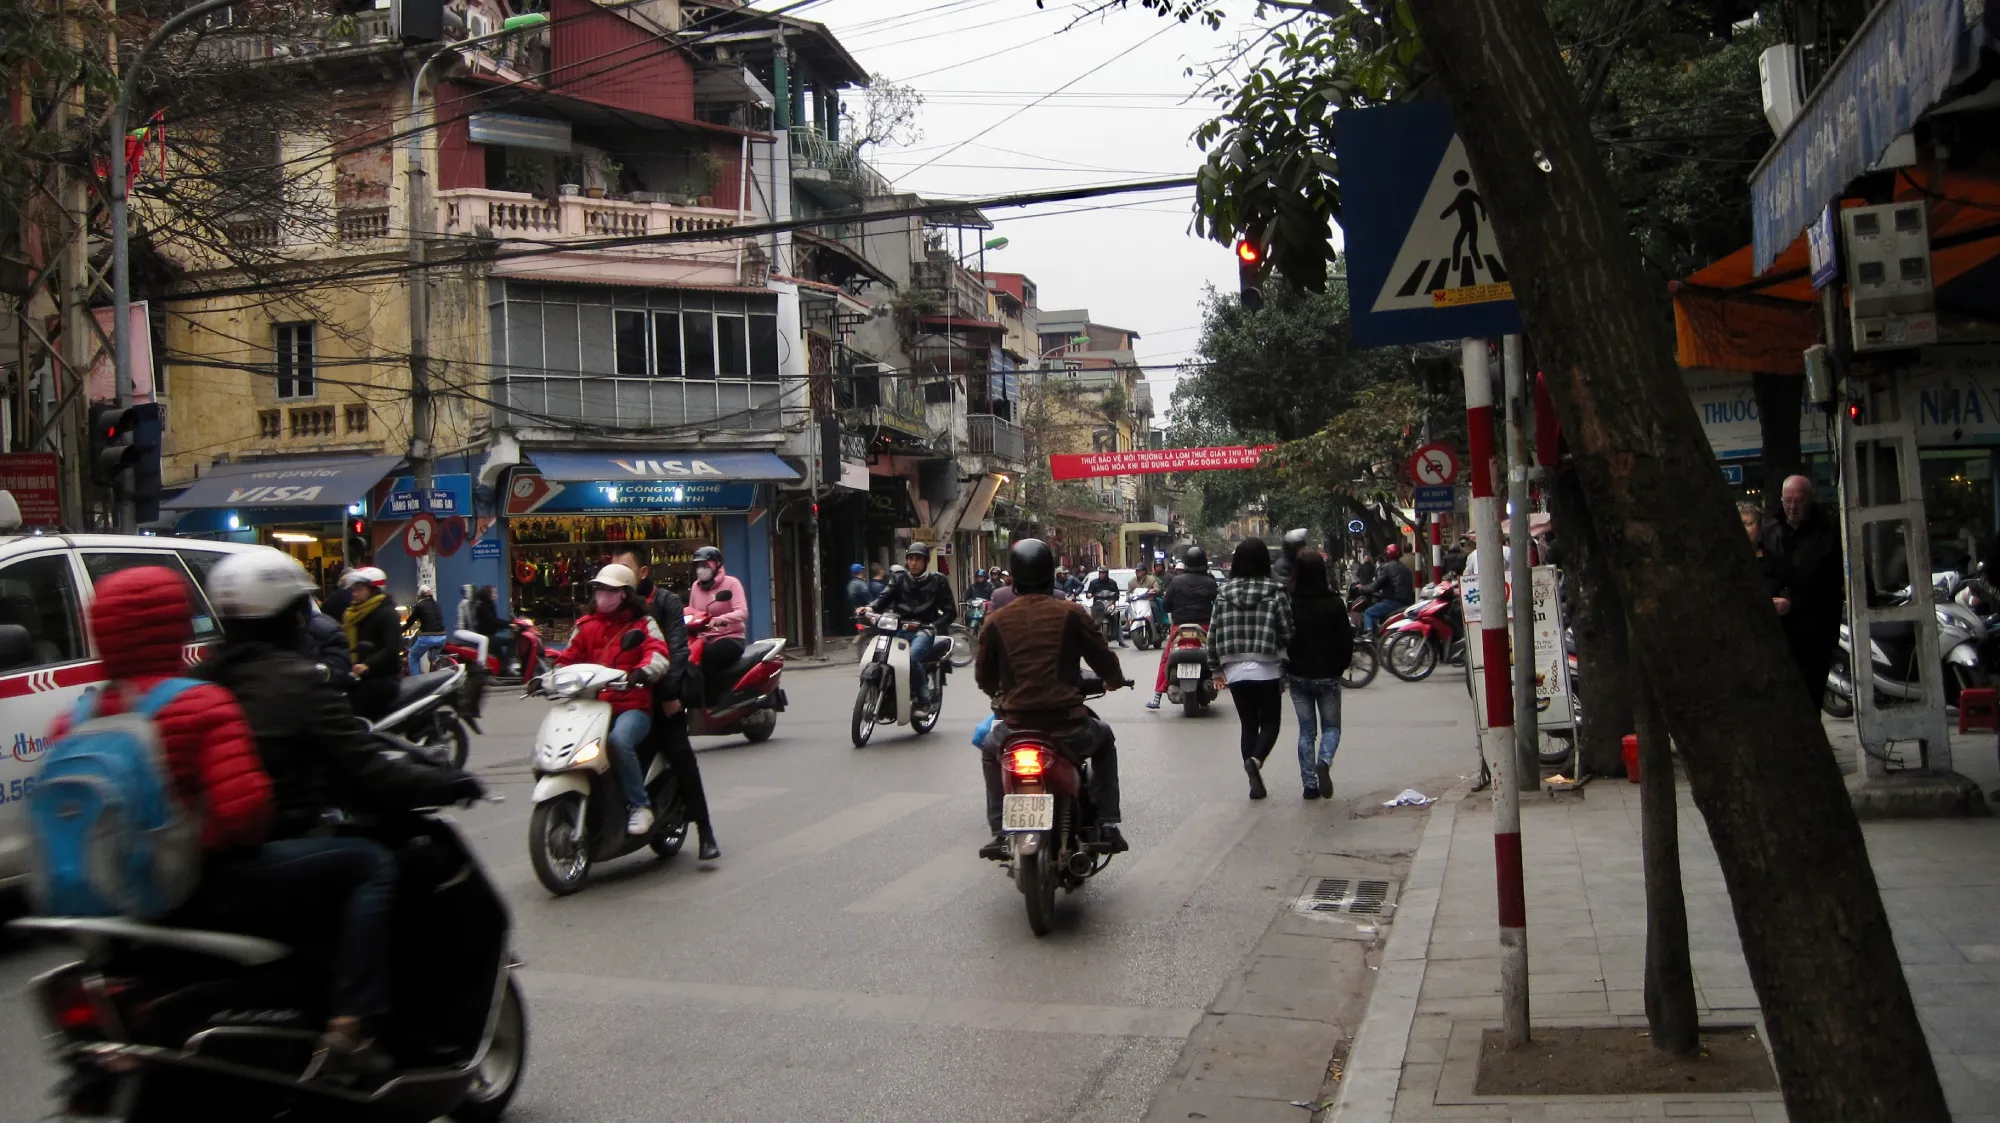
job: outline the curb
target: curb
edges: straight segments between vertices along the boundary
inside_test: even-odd
[[[1433,810],[1401,893],[1382,962],[1364,1017],[1344,1066],[1339,1094],[1325,1120],[1346,1123],[1388,1123],[1393,1115],[1422,982],[1459,804],[1465,794],[1462,785],[1442,798]]]

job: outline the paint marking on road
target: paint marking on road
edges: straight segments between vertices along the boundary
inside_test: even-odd
[[[1199,1023],[1204,1013],[1197,1009],[1096,1005],[845,992],[795,988],[588,975],[527,969],[516,973],[532,1001],[568,1001],[600,1006],[615,1005],[657,1010],[668,1004],[694,1006],[721,1012],[745,1011],[811,1015],[840,1019],[978,1030],[1185,1039]]]
[[[948,902],[976,880],[989,880],[991,863],[979,857],[969,843],[941,853],[844,909],[847,913],[870,914],[916,913],[928,911]]]
[[[710,815],[731,813],[790,792],[789,788],[746,785],[727,789],[709,796]],[[487,837],[523,827],[533,815],[533,805],[525,793],[519,800],[520,809],[511,814],[482,818],[465,817],[461,822],[461,828],[474,837]],[[526,862],[511,863],[502,870],[503,874],[529,869]]]
[[[1116,883],[1111,907],[1131,919],[1162,919],[1173,916],[1201,887],[1225,857],[1239,845],[1255,821],[1252,805],[1240,800],[1216,800],[1199,805],[1165,840],[1150,844],[1133,838],[1134,851],[1143,855]]]

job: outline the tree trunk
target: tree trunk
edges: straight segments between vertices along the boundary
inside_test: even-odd
[[[1647,912],[1644,1005],[1654,1047],[1677,1056],[1691,1056],[1698,1047],[1698,1017],[1678,845],[1677,804],[1670,740],[1662,718],[1642,679],[1635,694],[1640,761],[1642,846]]]
[[[1728,884],[1746,960],[1764,1010],[1789,1114],[1794,1119],[1873,1123],[1948,1120],[1948,1111],[1894,946],[1858,823],[1817,714],[1801,690],[1775,614],[1759,585],[1751,552],[1683,385],[1645,273],[1538,0],[1410,0],[1419,31],[1452,107],[1523,314],[1538,348],[1610,570],[1627,611],[1633,650],[1642,652],[1649,687],[1682,754]]]
[[[1765,506],[1775,517],[1782,514],[1780,499],[1782,482],[1788,476],[1802,473],[1801,430],[1804,376],[1763,373],[1752,375],[1753,390],[1758,407],[1764,480],[1762,494]]]
[[[1575,731],[1582,768],[1592,775],[1616,777],[1625,776],[1622,737],[1635,730],[1630,656],[1624,610],[1584,501],[1581,481],[1573,470],[1559,470],[1550,497],[1562,557],[1566,589],[1565,615],[1575,638],[1580,669],[1579,698],[1582,720]]]

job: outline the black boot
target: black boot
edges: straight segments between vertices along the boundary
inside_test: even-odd
[[[1099,839],[1104,853],[1115,854],[1129,851],[1130,847],[1116,823],[1103,823],[1099,829]]]
[[[980,848],[979,855],[982,859],[1004,861],[1009,857],[1008,843],[1004,833],[996,831],[992,840]]]
[[[719,859],[721,852],[713,836],[712,828],[704,824],[698,827],[699,844],[698,851],[698,859],[704,861],[711,861]]]

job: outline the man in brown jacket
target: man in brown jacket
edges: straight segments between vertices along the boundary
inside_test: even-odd
[[[1042,541],[1026,538],[1013,546],[1009,562],[1017,598],[989,615],[980,633],[975,669],[977,687],[993,699],[993,708],[1006,728],[1045,732],[1071,755],[1092,759],[1090,792],[1102,838],[1114,854],[1128,848],[1118,828],[1120,813],[1115,739],[1109,727],[1095,717],[1085,704],[1079,662],[1087,662],[1103,681],[1107,690],[1130,685],[1118,660],[1084,610],[1077,604],[1051,595],[1054,585],[1054,555]],[[980,851],[983,858],[1004,859],[1008,851],[1000,828],[1002,797],[1001,770],[996,754],[1006,733],[998,727],[981,748],[989,824],[996,838]]]

